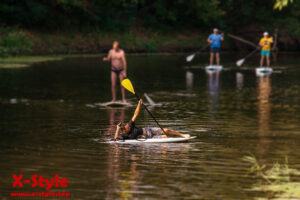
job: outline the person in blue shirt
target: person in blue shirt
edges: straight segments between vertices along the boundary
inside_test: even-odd
[[[221,41],[223,41],[223,33],[221,34],[218,33],[218,29],[216,28],[214,28],[213,31],[213,33],[208,37],[207,42],[210,43],[211,50],[210,51],[210,65],[213,65],[214,55],[216,55],[216,64],[219,65],[220,65],[220,57],[219,55],[220,51]]]

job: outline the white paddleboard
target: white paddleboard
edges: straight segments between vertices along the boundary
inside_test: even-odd
[[[108,140],[107,143],[116,144],[134,144],[151,143],[170,143],[183,142],[191,140],[196,138],[196,136],[193,136],[189,138],[170,138],[172,137],[166,138],[161,138],[143,139],[137,139],[139,140],[133,139],[124,140],[112,141]]]
[[[218,72],[222,70],[223,68],[223,66],[219,65],[208,65],[210,66],[206,66],[205,69],[207,72]]]
[[[108,102],[99,104],[102,106],[113,107],[124,107],[131,106],[131,104],[127,102],[125,103],[121,101],[116,101],[112,102]]]
[[[260,67],[256,68],[256,75],[261,76],[267,76],[271,74],[272,74],[273,70],[272,68],[268,67]]]

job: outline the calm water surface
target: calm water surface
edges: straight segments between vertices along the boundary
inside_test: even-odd
[[[34,173],[51,179],[56,174],[69,179],[69,186],[63,189],[54,187],[51,192],[66,191],[71,193],[71,199],[184,199],[248,199],[267,197],[265,193],[249,191],[260,179],[248,175],[250,164],[243,161],[243,157],[252,154],[258,159],[259,163],[270,166],[277,161],[282,162],[288,155],[290,167],[300,170],[300,54],[280,54],[274,64],[276,70],[271,76],[263,78],[256,77],[254,71],[258,58],[246,62],[241,69],[234,68],[234,62],[243,55],[223,54],[222,60],[225,69],[217,74],[208,74],[202,69],[184,69],[187,67],[204,67],[207,63],[207,55],[200,55],[188,66],[181,55],[152,55],[128,56],[128,74],[140,94],[146,93],[161,106],[149,107],[163,126],[196,136],[198,138],[188,143],[171,144],[117,145],[105,144],[104,140],[112,135],[118,122],[130,120],[135,107],[114,109],[102,107],[96,104],[110,100],[110,71],[108,63],[101,63],[99,57],[73,58],[36,64],[28,68],[10,69],[0,69],[0,199],[10,199],[10,192],[17,191],[33,192],[46,190],[33,188],[29,184],[21,188],[12,188],[12,174],[23,174],[28,180]],[[137,125],[141,127],[155,124],[144,110],[138,118]],[[136,104],[136,100],[127,92],[129,102]],[[300,181],[299,177],[293,178]]]

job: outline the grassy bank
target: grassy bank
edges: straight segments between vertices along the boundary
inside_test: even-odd
[[[98,31],[85,33],[81,32],[59,32],[47,33],[24,30],[17,28],[4,28],[2,27],[0,31],[0,53],[1,57],[16,55],[46,55],[69,54],[96,53],[106,53],[111,46],[112,41],[118,40],[123,48],[128,52],[134,53],[155,52],[180,52],[192,50],[204,45],[207,35],[197,31],[191,31],[171,33],[160,33],[148,30],[138,31],[131,31],[119,33],[105,32]]]
[[[74,57],[99,57],[99,54],[66,54],[64,55],[51,55],[27,56],[16,56],[0,57],[0,69],[3,68],[17,68],[28,67],[33,64],[35,63],[51,61],[60,60],[67,58]]]

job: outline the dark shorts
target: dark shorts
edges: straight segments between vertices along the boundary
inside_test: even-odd
[[[212,48],[211,46],[210,52],[213,53],[219,53],[220,52],[220,48]]]
[[[161,138],[162,134],[162,130],[160,128],[154,127],[145,127],[146,135],[147,138]]]
[[[111,69],[112,73],[113,71],[117,76],[121,75],[119,74],[122,73],[124,69],[117,70]]]

